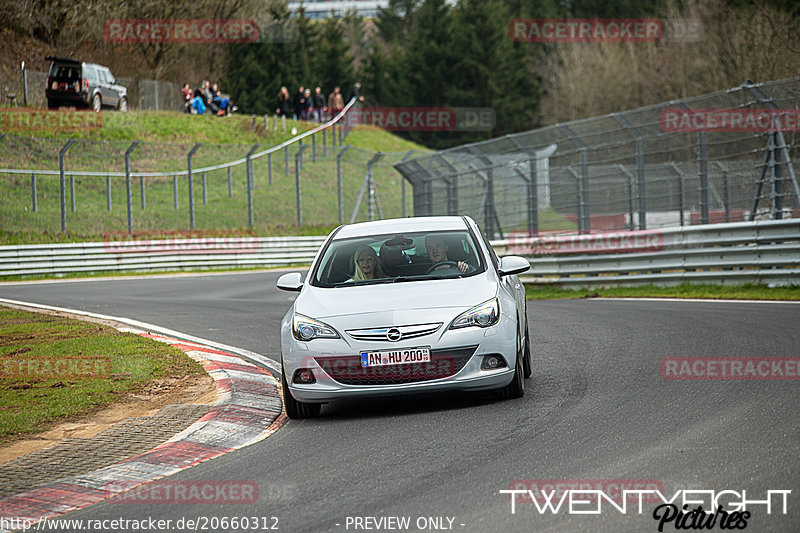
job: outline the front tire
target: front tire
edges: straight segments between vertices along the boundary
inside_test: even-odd
[[[532,376],[532,366],[530,344],[530,338],[527,321],[526,323],[525,330],[524,349],[523,356],[524,374],[524,378],[527,379]]]
[[[285,371],[282,368],[282,374],[281,378],[282,384],[283,399],[286,412],[290,419],[299,419],[312,418],[319,415],[321,408],[321,404],[310,404],[297,401],[292,396],[287,383]]]
[[[92,99],[92,109],[96,112],[100,112],[102,108],[102,99],[100,95],[99,94],[95,94]]]
[[[520,345],[521,343],[518,338],[518,344],[516,358],[515,371],[512,380],[509,384],[498,391],[498,396],[500,400],[517,399],[523,397],[525,392],[524,375],[524,361],[523,353],[524,349]]]
[[[126,97],[121,97],[119,101],[117,107],[117,109],[121,112],[127,112],[128,108],[128,104],[127,99]]]

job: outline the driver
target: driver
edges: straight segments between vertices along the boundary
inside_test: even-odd
[[[448,246],[444,241],[442,237],[438,235],[430,235],[425,238],[425,243],[429,257],[434,266],[431,270],[438,270],[452,267],[445,265],[435,266],[439,263],[450,261],[447,256]],[[459,260],[456,264],[458,269],[462,272],[466,272],[471,266],[467,263]]]

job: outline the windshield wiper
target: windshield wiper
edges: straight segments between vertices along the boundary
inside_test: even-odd
[[[399,282],[416,281],[424,280],[443,279],[441,276],[416,276],[412,277],[406,276],[400,276],[394,279],[395,283]]]

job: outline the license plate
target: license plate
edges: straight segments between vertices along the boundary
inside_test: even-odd
[[[371,367],[413,363],[430,362],[431,358],[430,353],[430,347],[416,347],[391,350],[369,351],[364,351],[360,352],[362,363],[362,368]]]

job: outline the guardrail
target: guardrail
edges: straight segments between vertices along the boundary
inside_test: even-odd
[[[0,246],[0,278],[4,276],[53,275],[75,273],[177,270],[186,269],[271,267],[308,264],[313,260],[325,237],[275,237],[267,238],[245,237],[228,238],[170,239],[161,240],[127,241],[9,246]]]
[[[752,282],[776,284],[800,284],[800,219],[774,221],[732,223],[683,227],[667,229],[580,235],[552,235],[532,237],[518,235],[493,243],[498,252],[526,256],[531,262],[531,270],[521,278],[524,283],[590,287],[605,286],[631,286],[647,284],[672,285],[683,283],[737,283]]]
[[[576,235],[554,234],[529,237],[524,234],[512,234],[510,239],[491,241],[499,255],[511,254],[527,256],[531,262],[531,270],[521,278],[526,283],[589,287],[594,286],[656,284],[667,285],[689,282],[720,283],[765,282],[773,284],[800,283],[800,219],[780,221],[748,222],[682,227],[669,229]],[[8,246],[0,246],[0,276],[59,275],[71,273],[178,270],[183,269],[271,267],[310,264],[326,237],[253,237],[178,239]]]

